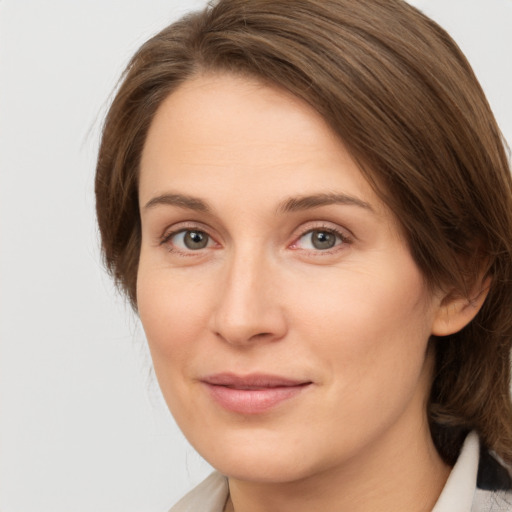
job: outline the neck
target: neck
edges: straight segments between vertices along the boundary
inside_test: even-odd
[[[273,483],[251,482],[229,479],[230,499],[225,512],[261,512],[271,510],[275,512],[299,512],[315,510],[326,512],[366,512],[376,510],[383,512],[430,512],[440,494],[451,469],[443,463],[434,446],[425,420],[420,436],[418,430],[410,429],[406,431],[397,430],[388,433],[387,439],[369,445],[357,458],[334,468],[329,468],[297,481]]]

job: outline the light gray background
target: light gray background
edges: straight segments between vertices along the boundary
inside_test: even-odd
[[[187,444],[169,416],[152,377],[142,329],[101,269],[94,215],[93,176],[99,129],[111,91],[130,55],[148,37],[186,11],[205,5],[205,0],[90,0],[84,3],[65,0],[0,0],[0,341],[0,511],[6,512],[162,512],[210,471],[208,466]],[[415,4],[441,23],[454,36],[468,56],[486,92],[507,140],[512,143],[512,28],[512,0],[414,0]]]

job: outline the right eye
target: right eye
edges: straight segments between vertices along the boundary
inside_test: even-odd
[[[187,251],[196,251],[210,247],[214,245],[214,242],[206,232],[200,230],[190,229],[184,229],[170,234],[166,236],[163,242],[168,245],[171,251],[174,250],[186,252]]]

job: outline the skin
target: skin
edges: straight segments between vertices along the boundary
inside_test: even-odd
[[[431,334],[446,334],[463,326],[477,312],[447,300],[448,293],[429,292],[401,234],[398,221],[372,190],[345,148],[315,111],[288,93],[246,78],[222,74],[196,76],[168,97],[156,113],[142,154],[139,195],[141,208],[142,240],[137,288],[138,306],[161,389],[170,409],[187,438],[203,457],[229,478],[231,498],[225,509],[239,512],[320,510],[325,511],[424,511],[432,509],[449,473],[432,444],[425,411],[432,375],[432,354],[428,342]],[[202,379],[220,372],[273,374],[310,382],[301,393],[261,414],[242,414],[224,409],[208,394]],[[312,242],[312,229],[328,234],[336,241],[330,249],[318,249]],[[207,242],[205,248],[186,247],[186,230],[201,231]],[[316,205],[298,199],[313,195],[331,198],[338,195],[335,203]]]

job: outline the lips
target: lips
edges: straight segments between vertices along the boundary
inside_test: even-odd
[[[209,376],[202,380],[211,398],[220,406],[230,411],[242,414],[257,414],[265,412],[300,394],[311,385],[311,381],[291,379],[279,376],[262,374],[254,374],[243,376],[227,373],[222,373]]]

